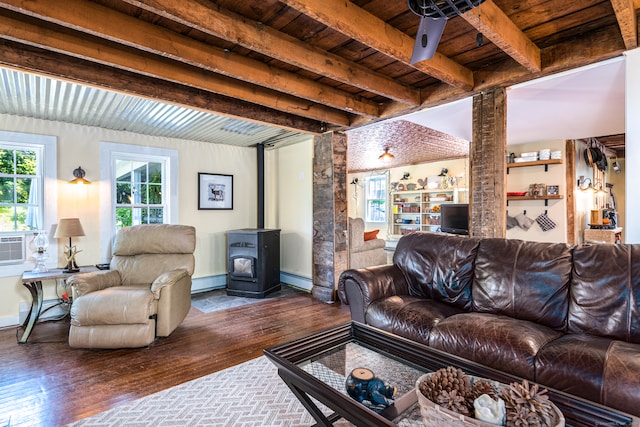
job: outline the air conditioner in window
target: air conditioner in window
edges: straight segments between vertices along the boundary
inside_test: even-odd
[[[6,236],[0,237],[0,265],[21,263],[25,261],[25,235],[15,235],[13,236]]]

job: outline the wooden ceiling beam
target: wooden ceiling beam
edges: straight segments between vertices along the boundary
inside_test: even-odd
[[[314,19],[380,52],[406,64],[410,64],[414,43],[414,39],[349,1],[339,0],[324,0],[320,3],[316,0],[280,0],[280,1]],[[474,83],[472,71],[443,55],[437,52],[432,59],[415,63],[412,67],[455,87],[467,90],[473,89]],[[416,15],[416,22],[421,18]]]
[[[227,76],[352,113],[374,117],[379,116],[379,108],[377,103],[355,97],[351,94],[331,87],[288,71],[277,69],[262,62],[228,52],[223,50],[189,38],[99,5],[82,0],[67,0],[63,3],[59,2],[34,1],[25,3],[17,0],[0,1],[1,6],[50,22],[148,52]]]
[[[272,58],[307,70],[319,75],[410,105],[419,105],[419,91],[409,86],[401,84],[390,78],[339,56],[314,47],[288,35],[219,7],[215,10],[212,5],[204,5],[196,0],[183,0],[179,2],[168,2],[160,0],[122,0],[153,13],[239,45]]]
[[[284,112],[340,126],[349,126],[351,119],[347,113],[272,90],[249,84],[205,70],[193,67],[170,60],[155,57],[121,46],[99,42],[93,39],[78,37],[71,33],[55,31],[40,25],[31,24],[5,16],[0,16],[0,38],[18,42],[133,72],[156,78],[190,86],[222,95],[242,100]]]
[[[38,48],[0,39],[0,64],[15,69],[125,94],[166,102],[183,107],[191,108],[210,113],[212,112],[242,120],[248,120],[275,126],[283,129],[299,131],[312,134],[319,134],[331,129],[326,127],[324,123],[294,115],[194,88],[125,71]]]
[[[629,50],[636,48],[638,45],[638,36],[637,17],[634,0],[611,0],[612,5],[615,12],[616,16],[625,45],[626,49]]]
[[[540,50],[515,24],[492,0],[487,0],[479,6],[461,15],[465,20],[495,44],[499,48],[531,72],[539,72],[541,69],[541,63]]]

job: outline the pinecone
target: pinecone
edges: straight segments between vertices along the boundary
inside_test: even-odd
[[[435,371],[432,375],[420,384],[420,390],[425,397],[435,403],[437,398],[443,391],[450,392],[455,390],[458,396],[465,398],[470,394],[470,378],[460,369],[449,366]]]
[[[458,394],[457,390],[452,390],[451,392],[443,391],[436,397],[435,403],[447,409],[458,413],[467,416],[471,416],[470,411],[465,397]]]
[[[484,379],[478,379],[471,385],[471,392],[468,396],[468,406],[473,409],[474,402],[477,398],[484,394],[486,394],[494,400],[498,401],[499,395],[498,390],[488,381]]]
[[[516,383],[509,384],[509,388],[502,389],[501,397],[505,402],[505,406],[507,413],[507,426],[549,427],[553,426],[554,422],[554,416],[551,404],[546,393],[547,389],[539,390],[537,383],[530,386],[527,380],[523,380],[522,384]]]

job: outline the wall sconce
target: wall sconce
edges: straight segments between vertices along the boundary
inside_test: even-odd
[[[92,183],[84,178],[86,172],[82,169],[80,165],[78,168],[74,169],[73,173],[74,179],[70,181],[69,182],[69,183],[74,184],[88,184]]]
[[[357,185],[359,180],[358,180],[357,176],[355,179],[354,177],[350,184]]]
[[[379,156],[379,160],[385,161],[389,161],[393,159],[395,156],[389,152],[389,147],[385,147],[384,149],[384,153]]]
[[[580,176],[578,180],[578,184],[577,184],[580,190],[585,191],[589,191],[593,192],[595,190],[591,179]]]

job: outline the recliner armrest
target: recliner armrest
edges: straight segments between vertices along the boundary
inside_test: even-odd
[[[67,279],[67,285],[72,287],[74,297],[85,295],[89,293],[115,286],[121,285],[121,278],[120,273],[116,270],[111,270],[107,271],[97,271],[88,273],[84,273],[71,276]]]
[[[190,277],[187,271],[183,269],[171,270],[173,271],[166,272],[157,277],[153,282],[151,286],[151,290],[153,293],[155,298],[159,300],[161,292],[163,288],[171,286],[185,279]]]
[[[396,266],[392,264],[390,265],[383,265],[367,268],[346,270],[341,274],[338,284],[338,294],[341,301],[350,306],[352,320],[358,321],[364,323],[366,310],[371,303],[379,299],[389,297],[395,295],[408,295],[408,284],[401,270]]]

